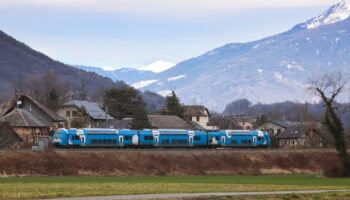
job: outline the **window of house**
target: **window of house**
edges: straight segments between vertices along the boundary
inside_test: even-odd
[[[72,115],[76,117],[80,116],[79,115],[77,111],[72,111]]]
[[[281,129],[277,129],[277,134],[280,134],[281,133]]]
[[[196,116],[196,121],[199,122],[200,121],[200,117],[198,116]]]
[[[70,117],[70,111],[66,111],[66,116],[69,117]]]

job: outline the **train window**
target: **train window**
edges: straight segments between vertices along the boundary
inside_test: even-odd
[[[96,140],[98,141],[98,144],[102,144],[102,140],[98,139],[100,140]]]
[[[238,142],[237,140],[231,140],[231,144],[235,145],[239,143]]]
[[[154,139],[153,136],[144,136],[144,140],[153,140]]]
[[[216,136],[215,138],[218,142],[219,140],[219,136]]]
[[[200,141],[201,140],[201,136],[195,136],[194,139],[194,141]]]
[[[170,144],[170,141],[168,140],[162,140],[162,143],[165,144]]]
[[[131,140],[132,139],[131,136],[125,136],[124,139],[127,140]]]
[[[187,144],[187,140],[172,140],[172,144]]]
[[[73,135],[72,138],[72,140],[80,140],[80,137],[76,135]]]

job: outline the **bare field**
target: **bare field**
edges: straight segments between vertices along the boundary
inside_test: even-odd
[[[338,162],[338,158],[333,150],[246,150],[237,150],[233,149],[223,150],[116,150],[93,150],[85,150],[51,151],[39,153],[20,151],[0,152],[0,176],[77,176],[81,175],[96,176],[162,176],[175,176],[222,175],[255,175],[278,174],[322,174],[324,170],[335,166]]]

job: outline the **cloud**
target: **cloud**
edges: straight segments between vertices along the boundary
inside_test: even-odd
[[[99,12],[108,12],[130,14],[178,14],[191,12],[194,13],[219,12],[224,12],[239,9],[269,7],[288,7],[311,6],[328,6],[338,2],[338,0],[263,0],[265,1],[257,0],[179,0],[102,0],[104,1],[98,0],[25,0],[21,1],[7,0],[0,0],[0,8],[9,7],[48,7],[70,9]]]

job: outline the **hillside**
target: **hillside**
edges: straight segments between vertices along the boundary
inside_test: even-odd
[[[144,88],[162,94],[167,94],[171,89],[178,93],[184,103],[201,103],[216,111],[222,111],[226,104],[234,100],[245,98],[255,103],[268,103],[279,102],[287,100],[303,102],[305,101],[312,102],[316,100],[308,90],[306,83],[309,78],[318,74],[333,71],[350,71],[350,59],[349,55],[350,47],[350,9],[348,1],[343,1],[327,10],[319,16],[308,21],[297,25],[286,32],[256,41],[245,43],[231,43],[208,52],[200,56],[181,62],[174,67],[147,80],[143,80]],[[342,99],[348,101],[348,95]]]
[[[23,43],[18,41],[0,30],[0,94],[0,98],[4,99],[13,94],[13,86],[14,82],[27,78],[30,76],[43,74],[46,70],[52,70],[61,83],[68,82],[71,90],[77,89],[82,81],[86,82],[89,92],[94,92],[103,88],[109,88],[116,85],[112,80],[103,77],[94,73],[83,71],[57,61],[56,61],[41,53],[32,49]]]

